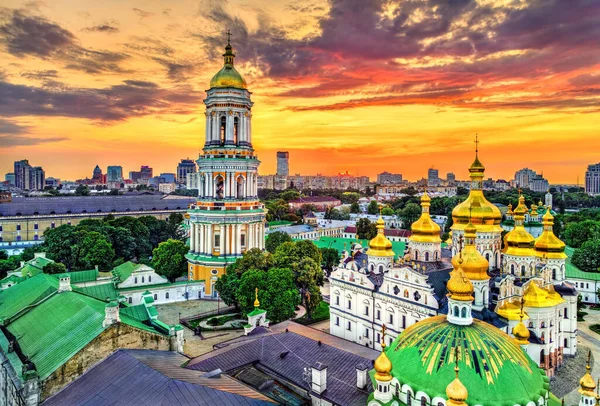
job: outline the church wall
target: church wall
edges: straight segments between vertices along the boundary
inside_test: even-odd
[[[137,292],[120,292],[126,299],[127,303],[134,305],[143,304],[142,294],[147,290],[150,291],[154,300],[154,304],[161,304],[178,302],[190,300],[195,300],[204,298],[204,283],[195,283],[192,285],[179,285],[154,289],[150,286],[145,287],[144,289]]]
[[[170,348],[170,341],[168,337],[145,331],[138,329],[123,323],[118,323],[111,326],[104,331],[47,378],[42,384],[42,400],[47,398],[57,392],[65,386],[79,377],[91,367],[97,364],[118,349],[122,348],[129,349],[142,349],[161,350],[168,351]]]

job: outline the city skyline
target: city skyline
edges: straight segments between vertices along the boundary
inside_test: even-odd
[[[80,2],[74,9],[65,2],[6,2],[0,14],[0,54],[7,63],[0,73],[0,148],[1,171],[11,172],[14,160],[27,159],[41,164],[48,175],[68,180],[91,176],[93,166],[123,165],[124,172],[150,164],[157,173],[174,171],[181,157],[194,157],[202,146],[204,130],[203,101],[210,77],[218,67],[227,28],[231,29],[236,62],[253,92],[256,107],[253,111],[254,147],[262,164],[260,173],[271,174],[276,172],[276,150],[290,151],[290,173],[335,175],[346,171],[373,179],[382,172],[402,173],[408,179],[423,179],[431,166],[466,180],[466,164],[472,159],[475,133],[481,138],[480,155],[490,177],[510,179],[518,168],[532,167],[554,183],[583,183],[586,166],[597,161],[599,143],[594,125],[599,120],[597,63],[599,26],[594,18],[600,5],[581,1],[522,3],[483,1],[440,6],[433,12],[430,5],[418,3],[343,2],[320,3],[268,2],[243,3],[181,2],[165,7],[157,3],[122,2],[109,9],[95,8],[92,2]]]

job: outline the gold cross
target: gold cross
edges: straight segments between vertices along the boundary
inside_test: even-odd
[[[463,241],[464,241],[463,235],[460,235],[458,239],[459,247],[459,252],[462,252]]]
[[[385,347],[385,337],[387,328],[386,328],[385,324],[383,324],[381,330],[382,337],[381,338],[381,343],[382,347]]]
[[[479,144],[478,138],[478,134],[476,134],[475,145],[476,143],[476,154],[478,151],[478,142]]]
[[[229,29],[228,29],[226,34],[227,36],[227,43],[230,44],[231,33]]]

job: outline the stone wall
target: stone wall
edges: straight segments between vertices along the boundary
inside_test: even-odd
[[[66,385],[75,380],[90,368],[103,360],[116,350],[121,348],[130,349],[139,349],[162,350],[168,351],[170,348],[170,342],[169,337],[149,332],[132,327],[123,323],[117,323],[108,328],[57,370],[42,383],[42,401],[61,389]]]

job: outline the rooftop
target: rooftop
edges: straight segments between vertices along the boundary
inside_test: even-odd
[[[336,202],[340,202],[340,200],[336,198],[329,196],[304,196],[306,197],[301,197],[297,199],[289,201],[289,203],[296,204],[308,204],[315,203]]]

